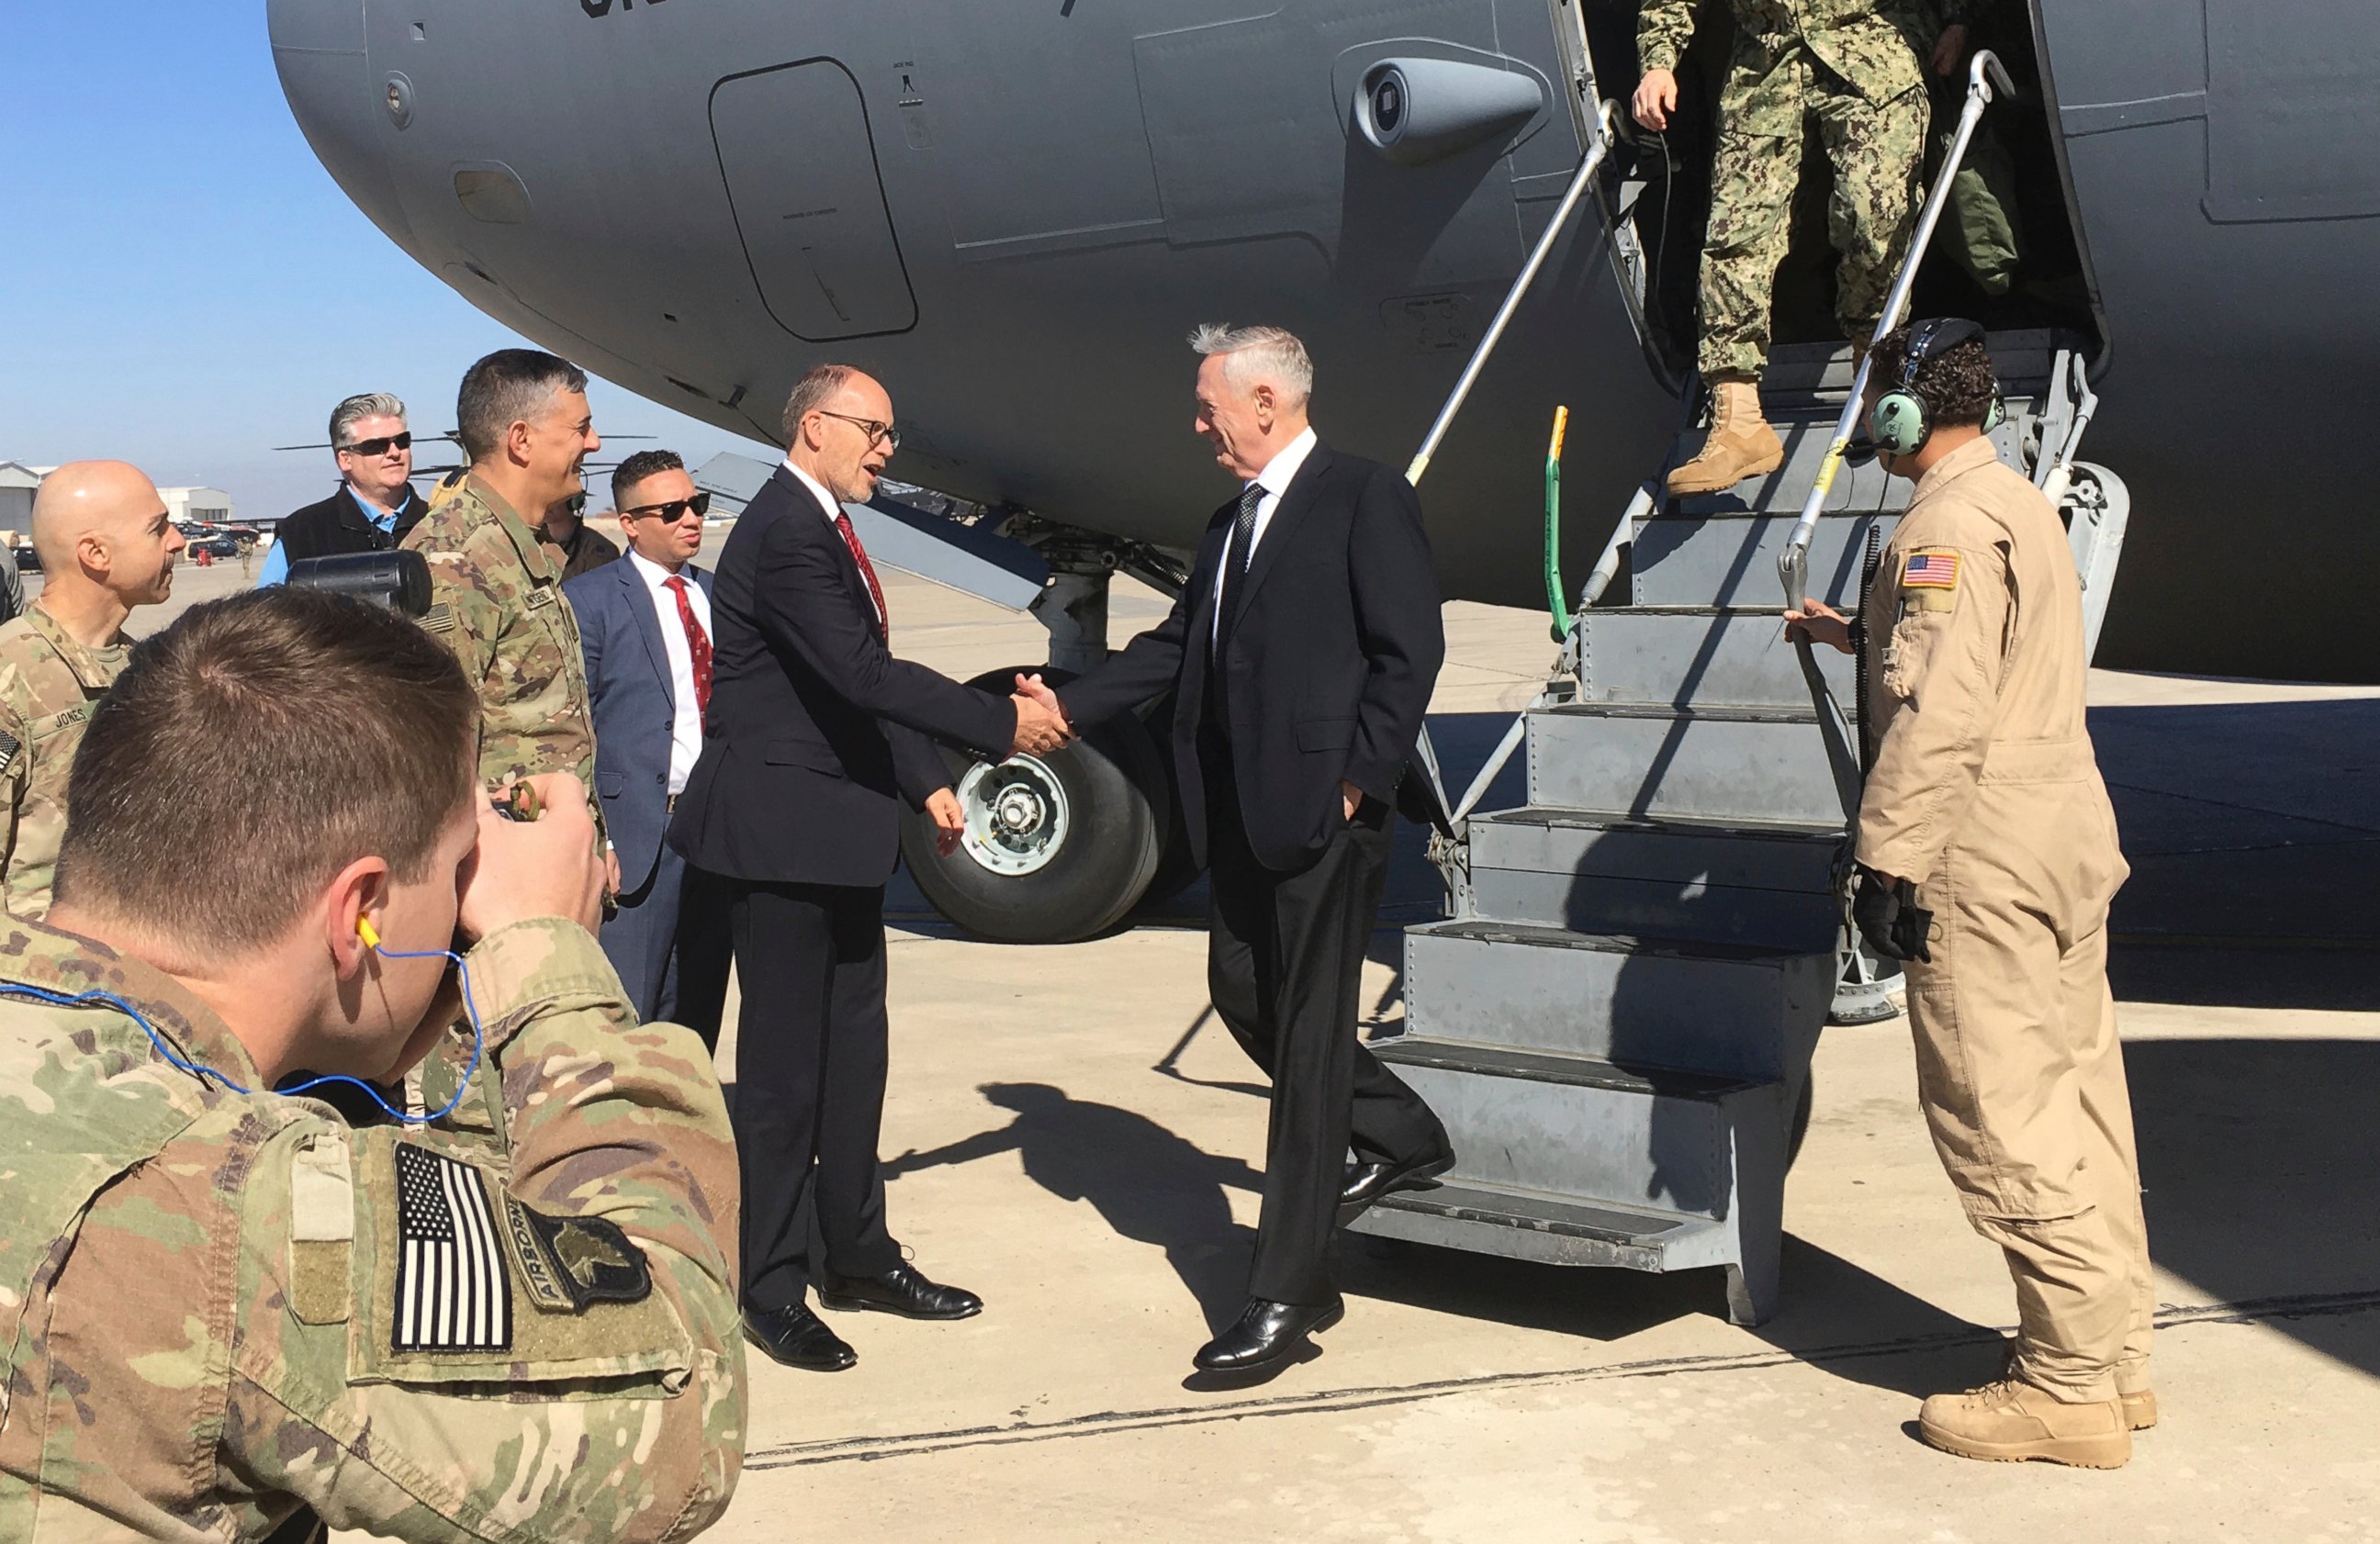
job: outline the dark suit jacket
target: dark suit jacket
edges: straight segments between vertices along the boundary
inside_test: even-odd
[[[667,785],[677,706],[665,643],[651,596],[637,565],[624,558],[565,583],[564,589],[578,621],[596,739],[595,778],[609,837],[619,855],[623,893],[641,890],[657,863],[668,821]],[[690,563],[684,573],[708,595],[714,589],[711,573]]]
[[[1443,653],[1440,597],[1415,492],[1389,468],[1318,443],[1280,501],[1239,589],[1237,619],[1226,621],[1220,657],[1226,678],[1227,730],[1243,826],[1258,861],[1276,870],[1295,870],[1318,852],[1342,820],[1340,780],[1390,803],[1417,739]],[[1097,722],[1175,688],[1172,748],[1193,850],[1204,862],[1208,811],[1196,740],[1209,682],[1215,581],[1238,509],[1236,496],[1216,512],[1202,540],[1188,585],[1166,620],[1094,671],[1058,691],[1075,724]]]
[[[898,791],[917,805],[949,779],[928,734],[994,758],[1006,755],[1016,720],[1009,700],[965,686],[886,651],[856,564],[813,494],[782,465],[740,516],[720,556],[713,596],[713,686],[703,754],[679,802],[667,839],[693,864],[714,873],[753,881],[873,887],[888,880],[897,859]]]
[[[355,497],[344,483],[329,498],[294,512],[276,527],[274,540],[291,561],[310,558],[394,549],[428,512],[428,502],[408,485],[404,504],[397,511],[394,535],[382,533],[366,515]]]

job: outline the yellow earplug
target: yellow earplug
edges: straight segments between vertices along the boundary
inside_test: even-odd
[[[368,918],[359,916],[357,924],[357,932],[363,943],[376,951],[382,947],[382,941]]]

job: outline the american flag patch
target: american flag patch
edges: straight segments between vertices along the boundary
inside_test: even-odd
[[[512,1338],[512,1300],[507,1272],[483,1177],[471,1166],[417,1146],[399,1142],[395,1149],[399,1207],[399,1249],[392,1344],[397,1351],[509,1349]]]
[[[1935,551],[1913,552],[1908,559],[1901,583],[1902,588],[1929,588],[1956,589],[1961,561],[1957,553]]]

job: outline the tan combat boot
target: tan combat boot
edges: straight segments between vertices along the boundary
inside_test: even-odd
[[[2131,1455],[2131,1432],[2120,1400],[2069,1405],[2035,1386],[2010,1380],[1963,1393],[1933,1395],[1923,1402],[1919,1431],[1927,1443],[1950,1454],[1988,1461],[2042,1460],[2079,1466],[2111,1468],[2122,1466]]]
[[[1783,461],[1781,442],[1763,416],[1756,382],[1721,381],[1714,386],[1715,403],[1711,425],[1705,444],[1694,459],[1671,471],[1667,481],[1668,491],[1675,497],[1724,491],[1746,478],[1774,471]]]
[[[2137,1431],[2152,1429],[2158,1424],[2159,1414],[2155,1394],[2143,1371],[2136,1371],[2131,1375],[2140,1381],[2137,1387],[2125,1389],[2126,1372],[2120,1368],[2117,1374],[2119,1396],[2128,1429]],[[2019,1379],[2016,1343],[2011,1337],[2004,1342],[2000,1376],[2004,1381]]]

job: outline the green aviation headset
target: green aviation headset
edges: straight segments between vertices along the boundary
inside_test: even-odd
[[[1917,323],[1894,386],[1880,396],[1869,416],[1869,435],[1878,452],[1903,456],[1913,454],[1926,443],[1934,428],[1932,408],[1914,382],[1924,363],[1968,341],[1979,341],[1985,335],[1980,324],[1963,318],[1937,318]],[[2006,416],[2003,398],[1996,382],[1981,428],[1987,434],[2001,425]]]

